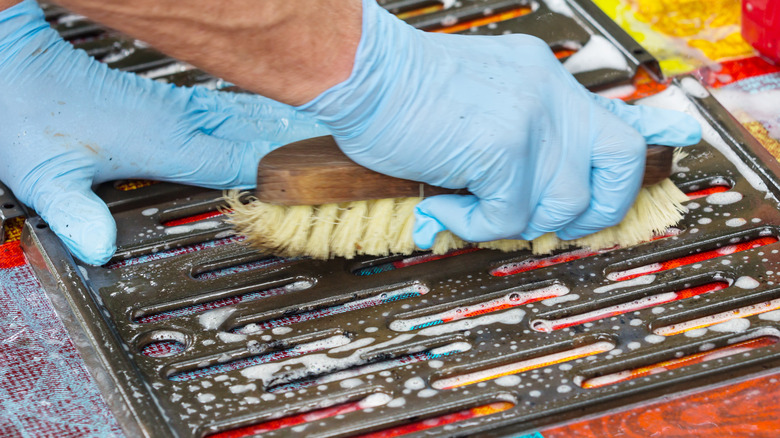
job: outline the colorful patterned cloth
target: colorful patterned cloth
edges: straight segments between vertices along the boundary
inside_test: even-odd
[[[658,59],[665,74],[671,76],[689,72],[701,67],[732,59],[754,56],[755,53],[751,46],[742,39],[740,32],[741,2],[732,0],[593,0],[597,5]]]
[[[25,260],[18,242],[22,221],[13,221],[6,242],[0,245],[0,437],[58,438],[81,437],[119,437],[123,435],[73,344],[30,267]]]

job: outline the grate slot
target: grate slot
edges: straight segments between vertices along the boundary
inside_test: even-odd
[[[170,220],[162,223],[163,226],[168,227],[174,227],[193,223],[216,218],[221,218],[225,216],[225,212],[219,211],[208,211],[210,212],[201,213],[190,216],[185,217],[178,219]]]
[[[518,0],[498,0],[489,2],[465,2],[461,7],[451,8],[437,7],[432,5],[408,11],[401,17],[417,28],[426,31],[437,31],[451,33],[459,32],[480,26],[509,20],[532,12],[532,8],[526,1]]]
[[[213,434],[207,435],[208,438],[241,438],[251,436],[255,436],[259,434],[292,428],[292,432],[299,432],[305,429],[306,424],[338,416],[343,416],[348,414],[366,409],[372,409],[383,405],[390,401],[390,397],[382,393],[377,393],[358,401],[343,403],[328,407],[271,420],[260,423]]]
[[[338,416],[341,416],[364,409],[364,401],[341,404],[334,406],[267,421],[254,425],[247,426],[223,432],[207,435],[208,438],[241,438],[269,432],[292,428],[294,432],[300,431],[306,424]]]
[[[723,281],[719,281],[680,290],[652,295],[625,303],[613,305],[589,312],[558,319],[538,319],[531,322],[531,326],[534,330],[547,333],[562,329],[629,313],[698,296],[727,288],[730,283]]]
[[[454,342],[447,345],[433,348],[423,351],[404,355],[390,359],[374,361],[366,360],[362,358],[363,351],[359,350],[346,358],[334,360],[327,363],[319,364],[319,368],[326,368],[327,372],[314,376],[310,376],[308,371],[302,371],[305,375],[301,377],[301,372],[292,372],[285,376],[273,379],[266,389],[271,393],[283,393],[339,381],[344,381],[367,375],[394,369],[417,363],[425,362],[439,359],[471,350],[471,345],[466,342]],[[256,375],[256,369],[252,374]]]
[[[408,424],[396,426],[376,432],[358,435],[353,438],[389,438],[427,431],[433,429],[468,421],[503,412],[513,408],[516,404],[505,401],[498,401],[491,403],[482,405],[439,416],[428,416],[420,420],[412,422]]]
[[[432,1],[416,1],[412,4],[393,6],[395,7],[383,6],[386,8],[397,17],[402,20],[406,20],[417,17],[434,13],[445,9],[443,2],[434,0]]]
[[[163,330],[155,332],[146,336],[151,340],[141,348],[141,353],[147,356],[155,358],[162,358],[174,356],[186,350],[188,342],[185,335],[179,332]]]
[[[314,353],[324,350],[335,348],[346,345],[350,343],[349,337],[342,335],[337,335],[325,339],[299,344],[287,349],[260,355],[255,355],[227,361],[221,356],[215,360],[223,362],[214,365],[199,367],[198,368],[172,372],[167,378],[172,381],[182,382],[200,379],[206,377],[238,370],[243,370],[248,368]],[[213,359],[205,358],[201,362],[213,361]],[[171,368],[176,369],[177,365]]]
[[[245,240],[243,237],[237,236],[219,239],[193,245],[188,245],[164,251],[133,257],[127,259],[114,261],[106,265],[106,269],[115,269],[144,264],[198,251],[208,248],[234,244]]]
[[[201,265],[197,266],[192,269],[192,278],[200,281],[211,280],[223,277],[256,270],[267,269],[277,269],[292,264],[297,259],[285,259],[274,256],[260,256],[254,255],[249,257],[243,256],[238,259],[230,259]]]
[[[208,311],[225,307],[240,303],[244,303],[293,292],[299,292],[314,286],[314,281],[309,279],[297,279],[274,287],[258,290],[252,290],[248,292],[235,294],[235,291],[229,291],[231,295],[222,297],[217,299],[211,299],[216,294],[211,294],[207,297],[199,299],[189,299],[190,302],[194,301],[196,304],[185,306],[169,308],[180,303],[170,303],[164,311],[159,308],[146,308],[139,311],[137,316],[134,318],[134,322],[142,324],[164,321],[173,318],[198,314]],[[199,303],[196,301],[203,301]]]
[[[737,321],[750,316],[759,315],[759,319],[774,320],[780,320],[780,298],[741,307],[736,309],[718,313],[673,324],[660,327],[653,330],[654,334],[662,336],[672,336],[685,333],[689,336],[693,337],[704,333],[707,329],[720,324],[723,327],[729,324],[733,324]]]
[[[317,400],[301,405],[290,406],[288,411],[284,416],[270,410],[258,415],[238,421],[220,421],[221,424],[208,426],[197,436],[204,436],[208,438],[237,438],[257,435],[291,428],[293,432],[302,432],[309,424],[336,416],[344,415],[366,409],[371,410],[380,408],[393,399],[380,387],[375,387],[370,389]],[[256,405],[262,403],[261,398],[256,396],[251,387],[237,387],[237,393],[242,394],[246,393],[251,394],[244,397],[245,404]]]
[[[694,248],[689,254],[681,257],[667,259],[652,263],[624,270],[616,270],[608,273],[607,278],[612,281],[622,281],[631,280],[644,275],[654,274],[716,258],[722,257],[776,243],[779,239],[774,236],[764,236],[755,238],[744,242],[724,244],[725,242],[720,242],[715,245],[710,244]],[[717,249],[706,249],[715,246]]]
[[[491,368],[459,374],[434,380],[431,385],[434,389],[445,390],[458,388],[521,373],[523,372],[563,363],[607,352],[614,349],[616,344],[610,341],[597,342],[544,355],[530,358]]]
[[[522,261],[509,263],[500,266],[489,273],[494,276],[501,277],[515,275],[535,270],[567,263],[611,251],[611,249],[598,251],[594,251],[587,249],[577,249],[546,257],[534,257]]]
[[[492,300],[463,305],[439,313],[408,319],[396,319],[388,326],[392,330],[400,332],[413,331],[460,320],[479,316],[547,299],[560,297],[569,293],[570,289],[558,283],[538,289],[527,291],[512,291]]]
[[[380,293],[365,298],[349,301],[343,304],[336,305],[288,315],[283,317],[266,321],[251,323],[234,328],[230,331],[237,333],[244,334],[253,334],[268,329],[272,329],[278,327],[284,327],[296,324],[354,311],[378,306],[406,299],[419,297],[428,293],[430,289],[420,284],[410,286],[395,290]]]
[[[704,180],[696,181],[692,181],[681,185],[680,188],[688,196],[689,200],[694,200],[706,197],[713,194],[726,192],[731,190],[734,184],[734,182],[727,178],[720,176],[711,177]]]
[[[646,366],[583,380],[581,386],[586,389],[593,389],[613,385],[624,382],[697,364],[704,363],[766,347],[774,347],[780,339],[773,336],[763,336],[756,338],[703,352],[672,359]]]
[[[499,23],[505,22],[530,14],[533,10],[529,7],[521,7],[499,12],[494,11],[489,15],[478,18],[464,17],[459,19],[455,17],[448,16],[454,18],[449,20],[445,17],[438,26],[432,26],[425,30],[437,33],[457,33],[484,26],[490,26]]]
[[[401,257],[403,258],[394,257],[389,260],[384,258],[363,263],[359,267],[352,270],[353,274],[359,276],[366,276],[373,275],[405,268],[421,264],[453,257],[474,252],[479,250],[479,248],[464,248],[451,251],[445,254],[440,255],[432,254],[422,254],[409,257]]]
[[[442,9],[446,6],[444,0],[378,0],[379,4],[390,12],[396,15],[411,12],[423,10],[433,7],[437,7]]]

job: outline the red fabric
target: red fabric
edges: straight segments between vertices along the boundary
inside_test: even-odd
[[[8,269],[21,266],[25,264],[25,259],[19,243],[20,242],[17,241],[11,242],[0,245],[0,269]]]

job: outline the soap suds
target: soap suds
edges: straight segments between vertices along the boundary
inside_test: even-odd
[[[229,389],[233,394],[237,394],[249,391],[255,391],[257,388],[256,384],[252,383],[244,385],[234,385],[229,388]]]
[[[780,90],[776,89],[773,90],[769,89],[758,92],[748,92],[725,88],[720,88],[712,91],[713,96],[736,117],[743,123],[747,122],[758,121],[762,123],[768,131],[770,135],[776,139],[780,139],[780,125],[773,123],[764,123],[768,121],[776,120],[778,116],[778,102],[780,102]]]
[[[507,375],[509,376],[504,376],[497,379],[495,381],[496,384],[503,387],[515,387],[521,382],[521,378],[516,375]]]
[[[554,12],[563,15],[571,17],[573,13],[571,9],[565,0],[545,0],[544,2],[549,9]]]
[[[289,333],[293,330],[291,327],[283,326],[281,327],[276,327],[272,328],[272,333],[275,335],[283,335]]]
[[[237,309],[227,307],[229,308],[220,308],[207,311],[197,317],[201,325],[201,326],[208,330],[215,330]]]
[[[703,139],[714,147],[730,161],[745,178],[755,190],[766,193],[768,192],[766,185],[756,173],[733,151],[712,126],[710,126],[681,89],[675,86],[670,86],[669,88],[653,96],[641,99],[638,103],[650,106],[686,112],[697,120],[702,127],[702,131]]]
[[[572,74],[603,69],[610,69],[624,71],[630,70],[626,60],[621,51],[605,38],[599,35],[592,35],[586,45],[574,54],[564,61],[563,66]]]
[[[579,299],[579,295],[575,294],[568,294],[570,295],[565,295],[558,297],[547,299],[540,302],[546,306],[551,306],[562,303]]]
[[[345,389],[349,389],[357,387],[363,385],[364,383],[361,379],[355,378],[349,378],[351,379],[346,379],[340,382],[340,386]]]
[[[746,331],[750,326],[750,320],[743,318],[737,318],[731,320],[722,322],[709,327],[709,329],[718,332],[727,332],[740,333]]]
[[[388,404],[392,401],[392,397],[390,395],[383,393],[374,393],[365,398],[359,402],[359,407],[362,409],[366,409],[373,408],[381,406]]]
[[[650,335],[649,335],[644,338],[646,342],[653,344],[656,344],[664,341],[666,338],[663,336],[652,334]]]
[[[757,280],[749,276],[742,276],[737,279],[734,283],[734,287],[735,286],[742,289],[753,289],[757,288],[760,284]]]
[[[525,315],[525,311],[521,309],[512,309],[505,312],[493,314],[489,314],[481,317],[454,322],[426,328],[419,331],[417,334],[428,337],[437,336],[470,329],[485,325],[489,325],[497,323],[512,325],[519,324],[523,319]]]
[[[243,334],[232,333],[226,332],[219,332],[217,335],[221,341],[226,343],[237,342],[246,340],[247,336]]]
[[[733,218],[726,221],[726,225],[730,227],[739,227],[744,225],[748,222],[743,218]]]
[[[690,95],[699,98],[707,98],[710,94],[704,86],[699,82],[695,79],[691,77],[686,77],[681,80],[681,85],[684,90]]]
[[[376,339],[369,337],[365,338],[361,338],[340,347],[334,348],[328,351],[330,353],[338,353],[352,350],[364,347],[373,343]]]
[[[438,392],[437,390],[428,388],[430,389],[424,389],[418,392],[417,396],[421,398],[429,398],[436,395]]]
[[[697,329],[689,330],[685,332],[685,336],[690,338],[694,338],[703,336],[707,332],[707,328],[699,328]]]
[[[780,321],[780,310],[775,310],[760,314],[759,314],[758,318],[762,320],[765,320],[777,322]]]
[[[732,191],[714,193],[707,196],[706,200],[709,204],[716,205],[727,205],[735,203],[741,201],[743,197],[741,193]]]
[[[208,393],[201,393],[197,395],[197,400],[201,403],[208,403],[216,399],[216,396],[212,394]]]
[[[394,399],[387,403],[387,406],[392,408],[404,406],[406,402],[404,398],[403,397],[399,397]]]
[[[420,377],[414,377],[409,379],[404,383],[404,387],[411,390],[419,390],[425,388],[425,384],[424,380]]]
[[[174,235],[190,233],[194,231],[200,231],[216,229],[224,224],[220,221],[201,221],[190,224],[171,227],[165,227],[165,233],[169,235]]]

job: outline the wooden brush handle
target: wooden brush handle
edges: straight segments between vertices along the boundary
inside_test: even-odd
[[[269,153],[261,161],[258,167],[258,186],[256,197],[262,202],[286,205],[314,205],[376,199],[425,196],[456,193],[467,194],[466,189],[456,190],[433,186],[419,182],[391,177],[360,166],[345,155],[331,136],[324,136],[288,144]],[[673,148],[662,146],[648,146],[643,186],[654,185],[671,175]]]

